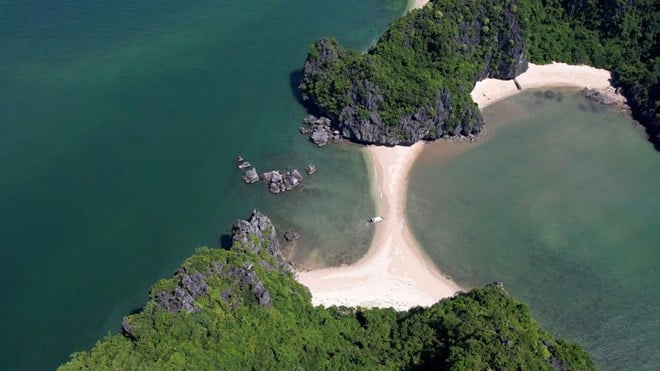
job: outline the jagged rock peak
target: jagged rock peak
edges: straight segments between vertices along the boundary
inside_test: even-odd
[[[265,248],[269,255],[277,258],[281,258],[281,253],[279,241],[274,227],[271,221],[266,215],[255,209],[248,220],[237,220],[232,227],[232,239],[233,245],[232,249],[244,249],[257,254],[261,249]]]

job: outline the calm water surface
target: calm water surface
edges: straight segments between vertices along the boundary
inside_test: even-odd
[[[599,366],[606,369],[653,370],[660,367],[660,271],[660,250],[657,237],[660,230],[660,157],[628,118],[616,110],[592,112],[588,104],[572,91],[563,91],[562,102],[540,98],[530,91],[486,109],[490,132],[484,143],[450,149],[428,146],[412,171],[408,204],[408,212],[412,228],[429,255],[443,271],[449,274],[463,287],[470,289],[500,279],[515,297],[529,304],[535,316],[554,334],[582,343],[596,359]]]
[[[305,113],[294,95],[295,77],[313,40],[330,34],[352,48],[365,49],[404,8],[405,0],[265,1],[156,1],[0,0],[0,279],[6,287],[0,305],[0,369],[50,369],[67,359],[68,353],[90,347],[98,337],[117,329],[121,317],[144,304],[149,285],[168,274],[200,245],[216,246],[236,218],[246,217],[254,207],[268,212],[280,226],[302,230],[293,259],[311,265],[322,265],[353,260],[367,249],[372,232],[358,221],[374,214],[362,155],[351,145],[317,150],[296,132]],[[233,160],[238,153],[250,160],[260,172],[315,163],[320,171],[293,194],[271,196],[259,185],[243,186]]]

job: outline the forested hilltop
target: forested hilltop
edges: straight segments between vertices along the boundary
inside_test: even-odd
[[[202,248],[179,267],[172,278],[161,280],[152,287],[149,301],[141,312],[124,318],[120,334],[109,335],[87,352],[76,353],[60,369],[262,369],[266,370],[327,369],[471,369],[586,370],[595,368],[587,353],[580,347],[554,338],[538,326],[530,316],[528,307],[513,300],[500,285],[494,284],[440,302],[429,308],[414,308],[406,312],[396,312],[390,309],[332,308],[312,307],[309,290],[296,282],[286,262],[282,259],[275,229],[267,217],[255,211],[248,221],[236,221],[232,233],[233,244],[230,250]]]
[[[660,15],[656,2],[649,0],[507,0],[432,0],[425,8],[411,12],[392,23],[389,29],[367,53],[363,54],[343,48],[335,39],[321,39],[312,46],[304,66],[300,87],[303,100],[315,111],[332,119],[334,126],[346,137],[357,142],[387,144],[410,144],[420,140],[432,140],[445,135],[472,134],[480,132],[483,125],[481,114],[469,95],[476,81],[486,78],[512,79],[526,70],[528,61],[543,64],[554,61],[572,64],[586,64],[612,71],[614,85],[621,88],[633,111],[634,117],[646,126],[651,141],[660,147],[660,103],[658,95],[658,80],[660,76],[660,58],[658,54]]]

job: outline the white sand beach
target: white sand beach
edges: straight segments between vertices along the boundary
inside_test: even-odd
[[[412,0],[410,4],[410,9],[419,9],[425,6],[429,1],[430,0]]]
[[[422,150],[423,142],[410,147],[398,146],[394,147],[370,146],[365,148],[366,155],[373,166],[374,189],[379,212],[385,220],[375,225],[375,232],[369,252],[359,261],[353,265],[297,273],[298,281],[310,288],[313,298],[313,304],[326,306],[337,305],[371,307],[392,307],[398,310],[404,310],[417,305],[430,306],[442,298],[451,296],[460,289],[455,283],[442,275],[426,257],[408,228],[405,218],[405,207],[407,176],[414,161]]]
[[[443,275],[427,257],[410,231],[405,216],[405,206],[409,170],[424,146],[453,146],[457,144],[442,142],[425,144],[419,143],[409,147],[366,146],[364,150],[368,161],[373,167],[373,192],[379,214],[384,217],[384,221],[375,225],[375,232],[368,254],[352,265],[296,273],[298,281],[307,286],[312,294],[314,305],[330,306],[335,305],[371,307],[392,307],[398,310],[404,310],[414,306],[429,306],[443,298],[451,296],[460,289],[458,285]],[[477,83],[470,95],[480,108],[529,88],[560,87],[571,87],[601,89],[616,95],[610,84],[610,75],[608,71],[585,66],[573,66],[562,63],[553,63],[548,65],[529,65],[529,70],[516,78],[521,88],[517,88],[513,80],[506,81],[493,79],[487,79]],[[416,1],[414,7],[423,7],[428,1]],[[625,102],[624,98],[618,95],[619,102]],[[459,145],[477,145],[463,143]]]
[[[584,65],[571,65],[555,62],[545,65],[537,65],[530,63],[528,70],[520,75],[515,79],[520,86],[519,90],[513,80],[487,79],[477,82],[471,93],[471,97],[479,107],[483,108],[490,104],[521,92],[527,89],[557,87],[571,87],[595,89],[606,93],[621,104],[625,104],[625,98],[621,95],[616,93],[610,82],[611,76],[609,71]]]

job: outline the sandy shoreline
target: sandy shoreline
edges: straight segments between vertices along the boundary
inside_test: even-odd
[[[336,305],[370,307],[392,307],[398,310],[405,310],[415,306],[428,306],[461,290],[457,284],[443,275],[427,257],[407,226],[405,207],[409,171],[425,145],[440,146],[451,146],[456,144],[440,141],[429,144],[418,143],[409,147],[368,146],[364,148],[365,157],[372,168],[372,193],[379,215],[384,216],[384,221],[375,225],[375,232],[368,253],[357,262],[350,265],[296,273],[296,279],[310,289],[313,304],[327,306]],[[529,65],[529,70],[516,78],[521,89],[517,88],[513,80],[488,79],[477,82],[470,95],[480,108],[531,88],[558,87],[572,87],[596,89],[607,92],[621,103],[626,103],[622,95],[616,95],[610,84],[610,72],[587,66],[574,66],[561,63],[553,63],[548,65]],[[411,9],[423,7],[428,0],[416,0],[411,3]],[[460,145],[477,145],[463,143]]]
[[[371,307],[392,307],[398,310],[404,310],[417,305],[428,306],[445,297],[451,296],[460,289],[454,282],[442,275],[425,255],[408,228],[405,218],[405,203],[408,172],[421,151],[424,144],[418,143],[410,147],[395,147],[369,146],[365,148],[365,154],[373,166],[374,192],[380,214],[385,220],[375,225],[375,233],[368,254],[353,265],[297,273],[297,280],[311,289],[313,304],[326,306],[337,305]]]
[[[537,65],[530,63],[528,70],[515,78],[521,89],[517,88],[514,80],[487,79],[477,82],[471,93],[471,97],[479,107],[483,108],[490,104],[519,93],[527,89],[557,87],[566,87],[587,88],[602,91],[613,97],[620,104],[625,104],[625,98],[621,95],[616,93],[610,82],[611,76],[609,71],[584,65],[571,65],[555,62],[545,65]]]

